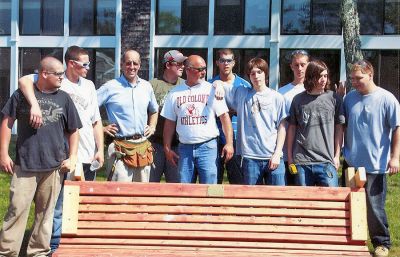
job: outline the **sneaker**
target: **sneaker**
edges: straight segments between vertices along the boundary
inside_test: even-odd
[[[387,257],[389,254],[389,249],[384,246],[377,246],[375,249],[374,253],[374,257]]]

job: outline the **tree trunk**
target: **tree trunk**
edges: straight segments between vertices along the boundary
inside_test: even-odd
[[[357,0],[342,0],[341,9],[341,17],[343,29],[344,51],[345,55],[346,69],[347,78],[346,83],[346,88],[350,90],[351,86],[349,77],[350,75],[351,64],[358,61],[363,59],[363,55],[361,51],[361,47],[360,34],[359,30],[360,28],[359,18],[357,8]]]

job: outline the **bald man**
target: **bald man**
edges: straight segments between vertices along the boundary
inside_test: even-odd
[[[53,211],[61,186],[63,177],[61,173],[72,170],[76,162],[79,137],[78,129],[82,126],[74,104],[66,92],[59,90],[64,74],[63,66],[60,61],[52,57],[46,57],[40,62],[38,81],[35,86],[34,93],[43,114],[43,125],[36,129],[30,126],[30,105],[20,90],[15,91],[2,110],[3,117],[0,128],[0,169],[12,175],[10,191],[10,203],[0,234],[0,256],[18,256],[21,246],[29,213],[31,202],[35,201],[35,222],[29,242],[26,256],[47,256],[50,252],[50,239],[52,231]],[[17,145],[17,151],[15,164],[11,159],[8,153],[11,135],[11,130],[15,120],[18,120],[17,128],[18,132]],[[68,151],[64,141],[64,134],[66,135],[69,146]]]
[[[217,168],[218,162],[217,143],[217,139],[219,132],[216,122],[216,117],[220,118],[226,139],[226,143],[222,150],[222,156],[225,157],[225,161],[229,161],[233,155],[233,132],[227,106],[224,100],[217,100],[215,97],[215,90],[213,86],[205,80],[206,70],[206,63],[202,57],[195,55],[190,55],[185,63],[185,70],[187,77],[186,83],[177,86],[171,90],[166,99],[161,114],[165,119],[164,130],[163,134],[164,138],[164,150],[167,160],[174,165],[178,165],[180,180],[183,183],[190,183],[195,181],[196,175],[194,171],[196,169],[199,176],[199,182],[205,184],[217,184]],[[172,139],[175,132],[175,127],[178,134],[179,141],[178,154],[171,148]]]
[[[124,162],[120,153],[125,154],[130,154],[122,149],[115,149],[122,145],[127,146],[140,145],[140,147],[151,144],[146,139],[154,134],[157,122],[158,114],[158,105],[151,84],[146,80],[139,78],[138,73],[140,69],[141,61],[139,53],[133,50],[127,50],[123,55],[121,61],[121,69],[123,74],[118,78],[107,82],[97,90],[97,93],[99,106],[104,105],[106,109],[108,118],[110,124],[104,128],[104,132],[115,140],[109,145],[107,153],[107,166],[108,180],[128,182],[149,182],[151,164],[138,167],[134,167]]]

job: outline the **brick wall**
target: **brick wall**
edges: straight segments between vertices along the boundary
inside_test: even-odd
[[[149,62],[150,40],[150,20],[151,0],[122,0],[122,26],[121,30],[122,36],[121,42],[122,48],[122,53],[129,48],[136,50],[141,54],[141,69],[139,73],[139,76],[144,79],[148,79],[149,75]]]

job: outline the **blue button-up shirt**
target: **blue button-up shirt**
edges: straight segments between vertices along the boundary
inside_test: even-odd
[[[158,107],[152,86],[149,82],[138,77],[135,84],[130,84],[122,74],[121,77],[108,81],[97,90],[98,104],[100,106],[104,105],[106,109],[108,117],[110,123],[115,123],[118,127],[117,137],[131,136],[137,134],[144,134],[144,129],[147,124],[148,118],[148,113],[152,114],[157,112],[159,107]]]

